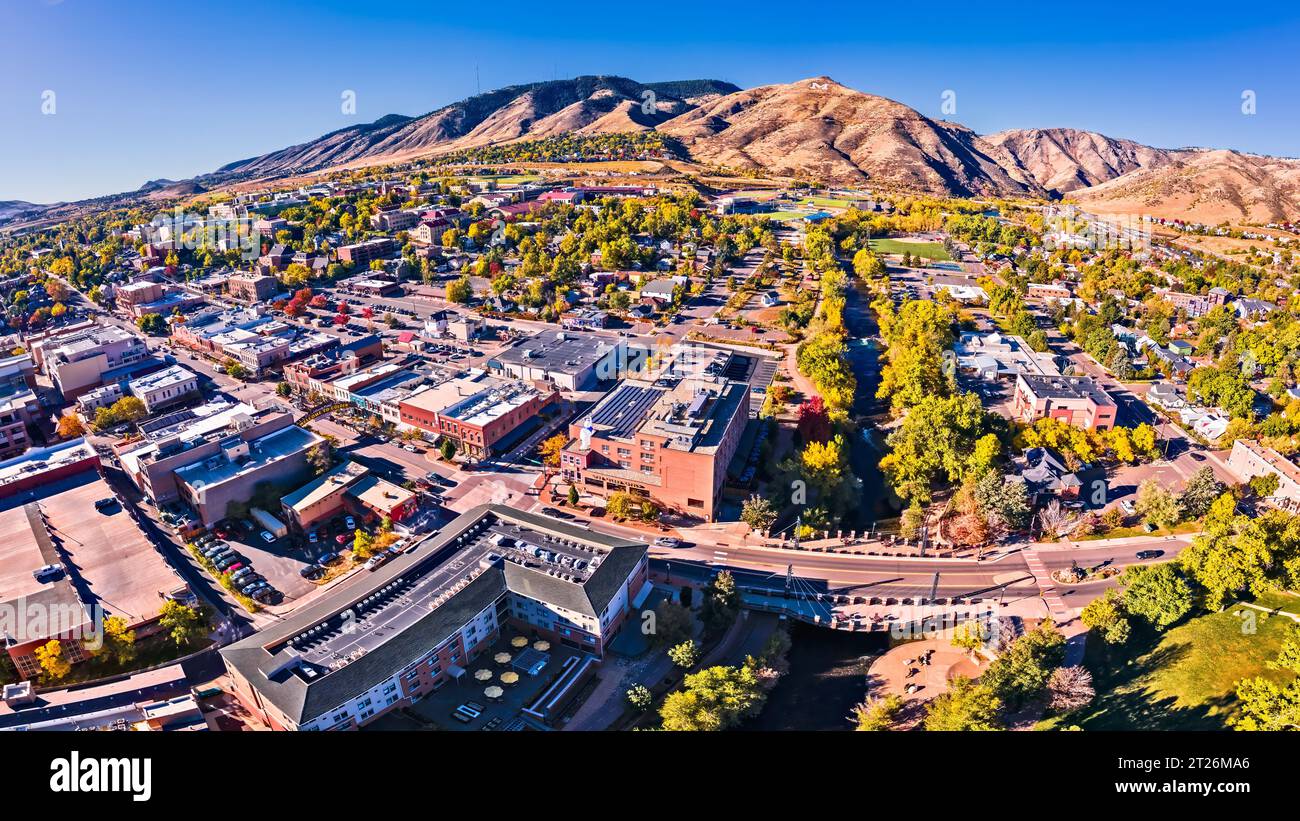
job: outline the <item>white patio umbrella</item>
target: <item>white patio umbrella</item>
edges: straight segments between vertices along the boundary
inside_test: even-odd
[[[476,679],[480,681],[486,681],[491,679],[493,675],[492,671],[487,669],[479,669],[474,674]]]

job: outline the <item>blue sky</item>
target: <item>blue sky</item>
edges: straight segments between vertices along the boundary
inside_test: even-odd
[[[219,3],[143,0],[0,0],[0,198],[47,202],[133,189],[151,178],[183,178],[389,113],[420,114],[475,93],[501,85],[585,74],[620,74],[641,81],[710,77],[748,86],[828,75],[846,85],[900,101],[938,118],[944,90],[956,92],[956,120],[982,133],[1015,127],[1071,126],[1166,147],[1197,145],[1300,157],[1300,4],[1275,2],[1082,4],[929,2],[902,3],[676,2],[624,6],[611,2],[441,4],[400,0],[225,0]],[[339,108],[343,90],[356,91],[357,114],[346,117]],[[1256,114],[1242,115],[1241,94],[1256,92]],[[42,113],[42,94],[53,90],[54,114]]]

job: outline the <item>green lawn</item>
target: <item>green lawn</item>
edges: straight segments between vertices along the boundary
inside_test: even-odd
[[[1066,716],[1052,718],[1039,725],[1043,730],[1078,724],[1083,730],[1223,730],[1236,709],[1235,685],[1243,678],[1260,675],[1284,682],[1295,674],[1267,669],[1264,664],[1273,658],[1294,623],[1288,617],[1257,614],[1255,634],[1243,633],[1243,619],[1233,614],[1241,607],[1231,607],[1222,612],[1198,616],[1176,626],[1162,636],[1137,625],[1128,644],[1114,647],[1090,635],[1084,663],[1092,671],[1097,696],[1090,706]],[[1300,614],[1300,598],[1278,594],[1261,598],[1257,603],[1269,608],[1282,607]]]
[[[764,216],[776,221],[785,221],[795,219],[802,219],[812,212],[798,211],[788,211],[779,211],[762,213],[759,215]]]
[[[1071,537],[1071,541],[1084,541],[1123,538],[1142,536],[1157,537],[1169,535],[1183,535],[1201,532],[1202,526],[1199,520],[1178,523],[1172,528],[1161,528],[1148,532],[1141,525],[1123,526],[1107,531],[1084,536]]]
[[[808,197],[801,200],[802,203],[814,205],[819,208],[844,208],[846,209],[859,200],[853,200],[840,198],[820,197]]]
[[[935,261],[948,261],[952,259],[941,243],[933,242],[913,242],[890,239],[873,239],[868,242],[872,250],[878,253],[891,254],[900,254],[907,252],[925,259]]]

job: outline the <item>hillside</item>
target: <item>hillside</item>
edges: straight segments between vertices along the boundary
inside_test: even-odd
[[[622,77],[588,76],[565,80],[512,86],[480,94],[416,118],[390,115],[374,122],[333,132],[315,140],[222,167],[217,175],[246,177],[290,174],[370,160],[396,160],[521,139],[540,138],[568,132],[600,133],[649,129],[695,106],[689,99],[706,100],[737,90],[735,86],[720,81],[700,80],[642,84]],[[655,114],[641,113],[646,91],[654,92],[657,105]]]

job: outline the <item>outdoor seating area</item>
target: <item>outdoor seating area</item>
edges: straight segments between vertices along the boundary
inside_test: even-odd
[[[548,641],[513,633],[508,630],[497,642],[466,665],[466,674],[416,703],[409,708],[412,713],[442,729],[455,730],[544,730],[550,728],[535,716],[526,715],[525,710],[553,687],[557,679],[587,654],[565,647],[555,647]]]

